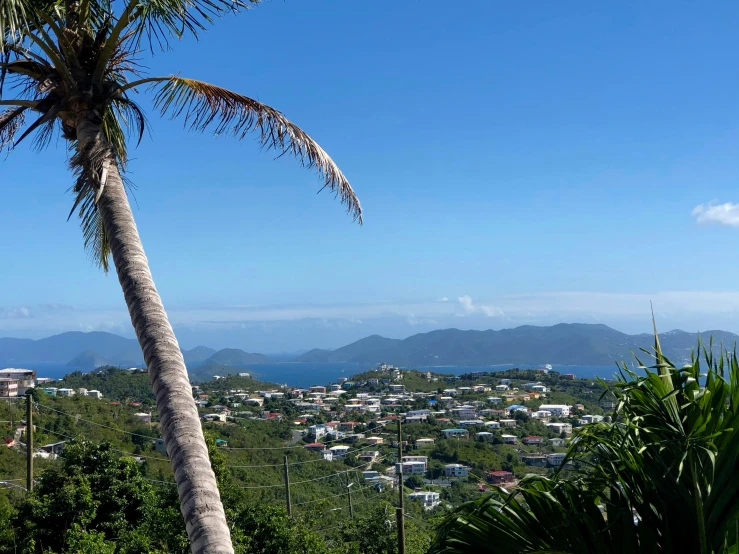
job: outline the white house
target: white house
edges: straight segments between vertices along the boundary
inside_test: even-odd
[[[427,467],[428,461],[428,456],[423,456],[407,455],[402,457],[402,460],[404,463],[409,462],[419,463],[423,463],[423,470],[425,471]]]
[[[337,445],[330,448],[329,450],[332,452],[334,460],[341,460],[345,458],[347,454],[351,447],[348,445]]]
[[[75,395],[75,391],[73,389],[67,388],[62,388],[58,389],[57,394],[59,396],[67,396],[67,397]]]
[[[500,384],[506,385],[510,385],[511,383],[511,379],[506,378],[502,378],[501,380],[500,378]]]
[[[416,445],[417,447],[421,447],[430,446],[434,444],[435,440],[436,439],[430,438],[420,438],[416,440]]]
[[[545,425],[549,428],[555,433],[560,434],[563,432],[567,435],[572,433],[572,425],[568,423],[546,423]]]
[[[423,507],[427,509],[431,509],[435,507],[440,504],[440,493],[436,492],[426,491],[420,492],[415,492],[408,495],[408,498],[413,501],[418,501],[422,503]]]
[[[550,454],[546,456],[547,462],[549,466],[554,467],[558,467],[562,465],[565,459],[566,453],[553,453],[555,454]],[[566,465],[571,465],[572,463],[571,461]]]
[[[469,473],[469,468],[461,464],[448,464],[444,466],[444,472],[446,476],[451,477],[467,477]]]
[[[102,399],[103,395],[100,391],[96,390],[91,390],[87,392],[87,396],[98,399]]]
[[[499,404],[503,402],[503,398],[499,397],[491,397],[487,398],[487,402],[488,402],[495,405],[495,404]]]
[[[507,444],[516,444],[517,439],[518,438],[514,435],[503,434],[501,437],[504,443]]]
[[[400,463],[395,464],[397,473],[401,473],[401,470],[403,475],[423,475],[426,470],[426,463],[418,461],[404,461],[402,464],[402,469]]]
[[[485,426],[491,429],[498,429],[501,427],[501,423],[498,421],[488,421],[483,423]]]
[[[603,421],[603,416],[599,415],[583,415],[581,419],[587,424],[600,422]]]
[[[518,422],[514,419],[500,419],[499,422],[501,426],[506,427],[516,427]]]
[[[500,385],[496,385],[495,390],[499,392],[502,392],[508,390],[508,385],[504,384],[498,384]]]
[[[561,404],[542,404],[539,408],[539,410],[545,410],[551,412],[553,416],[562,417],[568,417],[570,414],[571,407],[567,405]]]

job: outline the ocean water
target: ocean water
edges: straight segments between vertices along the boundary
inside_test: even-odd
[[[315,385],[322,385],[334,382],[341,377],[350,377],[355,374],[372,369],[377,366],[373,364],[343,363],[279,363],[275,364],[260,364],[252,365],[242,371],[249,371],[253,377],[266,381],[303,388]],[[503,364],[486,366],[420,366],[412,368],[424,371],[432,371],[438,373],[459,375],[472,372],[495,371],[501,371],[516,367],[523,369],[533,369],[543,366],[535,364]],[[572,373],[579,378],[611,378],[617,370],[615,364],[606,366],[596,365],[562,365],[552,364],[552,369],[561,373]]]
[[[377,367],[373,364],[346,363],[303,363],[281,362],[269,364],[253,364],[246,367],[234,366],[233,373],[248,371],[254,378],[275,383],[304,388],[314,385],[323,385],[334,382],[341,377],[349,378],[353,375]],[[413,369],[458,375],[471,372],[492,371],[501,371],[515,367],[525,369],[542,367],[541,364],[503,364],[484,366],[420,366]],[[561,373],[572,373],[579,378],[611,378],[616,371],[616,365],[564,365],[552,364],[552,369]],[[38,377],[61,378],[70,371],[62,364],[31,364],[19,366],[31,369],[36,369]]]

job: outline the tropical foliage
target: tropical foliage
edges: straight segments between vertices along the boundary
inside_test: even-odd
[[[133,94],[151,91],[154,106],[164,116],[183,118],[188,129],[242,137],[254,130],[262,147],[297,157],[303,165],[317,169],[324,187],[334,192],[355,219],[361,221],[361,206],[346,178],[324,150],[306,133],[277,110],[244,95],[181,75],[144,76],[142,54],[170,47],[170,41],[205,30],[215,17],[249,8],[259,0],[130,0],[120,3],[109,0],[0,0],[0,110],[0,149],[13,148],[30,136],[39,150],[48,145],[56,134],[66,141],[74,182],[71,188],[74,198],[70,216],[76,213],[81,221],[84,244],[93,260],[107,271],[112,257],[137,338],[142,349],[162,423],[162,436],[172,463],[193,552],[233,553],[223,506],[208,457],[183,358],[151,274],[125,190],[130,139],[141,142],[148,121]],[[94,545],[80,545],[80,549],[95,549]]]
[[[739,456],[739,367],[736,352],[713,355],[713,345],[699,344],[691,364],[678,368],[664,356],[656,339],[651,368],[640,362],[639,373],[623,366],[615,383],[603,385],[618,399],[613,421],[586,426],[575,436],[567,457],[583,469],[568,475],[563,472],[553,478],[535,477],[525,478],[514,493],[499,488],[494,494],[459,507],[442,525],[432,550],[435,554],[556,552],[563,553],[679,553],[724,554],[737,551],[739,520],[739,474],[735,471]]]

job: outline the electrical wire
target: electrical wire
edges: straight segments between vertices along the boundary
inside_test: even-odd
[[[77,421],[81,421],[86,423],[121,433],[132,436],[136,436],[145,438],[153,441],[157,438],[146,435],[135,433],[129,432],[82,418],[77,415],[70,414],[66,412],[52,408],[48,406],[38,403],[36,403],[36,406],[42,408],[50,410],[59,414],[67,416],[73,418]]]

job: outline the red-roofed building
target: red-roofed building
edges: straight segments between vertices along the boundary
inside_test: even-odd
[[[569,373],[567,374],[562,375],[562,379],[570,380],[574,380],[576,375]]]
[[[357,422],[350,421],[348,422],[343,422],[339,423],[338,430],[344,432],[353,432],[355,427],[357,424]]]
[[[321,443],[310,443],[306,445],[305,444],[305,449],[310,451],[321,452],[326,449],[325,448],[325,444]]]
[[[540,444],[544,442],[544,438],[540,436],[527,436],[522,439],[523,443],[527,445],[536,445]]]
[[[514,473],[507,471],[489,471],[486,475],[487,480],[493,484],[511,483],[514,479]]]

